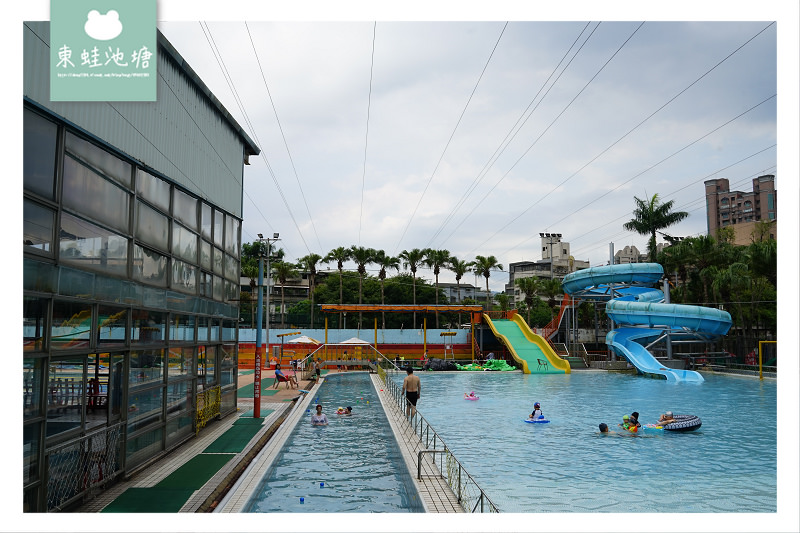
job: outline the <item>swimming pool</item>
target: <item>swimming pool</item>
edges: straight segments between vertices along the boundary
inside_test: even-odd
[[[420,373],[423,394],[417,407],[502,512],[553,512],[557,513],[636,512],[777,512],[776,382],[706,374],[704,383],[674,383],[626,374],[586,371],[563,375],[543,375],[512,373]],[[689,433],[647,432],[637,436],[600,435],[597,424],[605,421],[613,431],[623,415],[638,410],[641,424],[653,422],[667,409],[677,414],[694,414],[702,418],[702,427]],[[544,415],[552,421],[548,424],[524,424],[535,400],[541,402]],[[480,401],[464,401],[462,393],[474,390]],[[400,383],[404,374],[392,377]]]
[[[394,513],[425,512],[398,448],[397,444],[369,375],[361,372],[330,375],[321,385],[312,404],[321,403],[330,425],[323,427],[313,427],[310,423],[311,412],[305,413],[288,438],[282,450],[245,507],[244,512],[343,512]],[[338,416],[336,412],[338,406],[352,406],[353,416]]]

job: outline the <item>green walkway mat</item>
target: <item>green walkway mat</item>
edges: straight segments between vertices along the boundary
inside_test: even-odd
[[[209,454],[204,453],[197,455],[156,485],[155,488],[186,489],[196,490],[200,488],[228,462],[233,456],[234,451],[229,453]]]
[[[254,374],[255,372],[255,370],[240,370],[239,373],[241,375],[247,375]]]
[[[254,419],[256,418],[243,419],[239,418],[230,428],[207,447],[203,452],[205,454],[216,454],[237,453],[241,452],[250,441],[262,428],[263,419]]]
[[[131,487],[124,492],[101,511],[105,513],[177,513],[193,494],[196,489],[157,488],[141,488]]]
[[[270,396],[277,393],[278,389],[273,389],[271,388],[274,383],[274,377],[268,377],[261,380],[261,396]],[[252,397],[254,393],[254,387],[252,383],[238,388],[237,392],[239,397]]]
[[[275,410],[271,409],[263,409],[260,418],[254,418],[254,412],[252,409],[248,411],[241,414],[239,418],[234,424],[244,424],[251,423],[262,424],[264,419]]]

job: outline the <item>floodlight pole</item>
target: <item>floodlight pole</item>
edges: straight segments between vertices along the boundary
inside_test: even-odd
[[[263,292],[263,284],[264,264],[263,255],[259,247],[258,275],[257,314],[256,347],[255,345],[254,365],[255,369],[254,378],[254,418],[260,418],[261,377],[262,347]],[[264,242],[260,238],[258,242]]]

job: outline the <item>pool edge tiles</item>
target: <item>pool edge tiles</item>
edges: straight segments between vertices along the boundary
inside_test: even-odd
[[[427,476],[420,480],[416,479],[416,459],[415,452],[424,449],[416,434],[406,420],[403,414],[392,402],[378,375],[372,373],[371,380],[380,400],[383,409],[408,472],[410,478],[426,513],[464,513],[463,509],[459,503],[456,496],[445,480],[440,476]]]

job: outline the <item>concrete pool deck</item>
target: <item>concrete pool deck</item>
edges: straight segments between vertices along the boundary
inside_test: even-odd
[[[280,385],[277,390],[261,397],[261,412],[264,419],[260,427],[244,448],[223,465],[198,489],[193,492],[177,513],[215,512],[240,513],[265,473],[279,453],[289,435],[305,413],[319,384],[312,381],[300,381],[297,390]],[[79,508],[76,512],[99,513],[111,505],[129,489],[146,489],[155,487],[203,452],[241,419],[252,418],[253,398],[239,397],[237,411],[220,420],[211,421],[197,436],[150,465],[133,474],[130,478],[117,483]],[[423,461],[423,480],[417,480],[417,453],[421,448],[421,444],[400,410],[390,399],[377,375],[371,374],[372,380],[400,449],[405,463],[427,513],[460,513],[464,512],[446,481],[432,468]],[[253,384],[253,373],[245,371],[239,375],[239,389]],[[262,378],[274,377],[273,372],[262,372]],[[309,394],[301,393],[299,389],[311,390]],[[154,508],[147,512],[159,512],[154,503]]]

